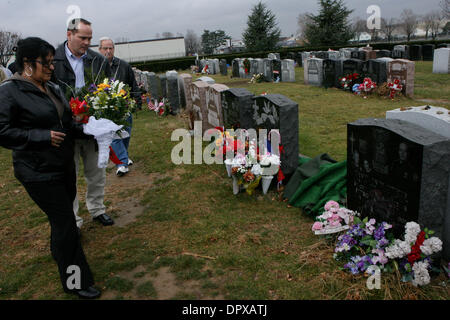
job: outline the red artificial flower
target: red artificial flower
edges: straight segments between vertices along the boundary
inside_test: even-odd
[[[408,261],[411,265],[412,267],[415,262],[416,261],[420,259],[421,255],[421,250],[420,248],[425,240],[425,232],[423,231],[421,231],[417,237],[415,244],[412,247],[411,252],[412,253],[408,254]]]
[[[88,113],[89,107],[86,102],[87,101],[80,101],[77,97],[76,99],[72,97],[69,103],[71,108],[72,113],[76,120],[81,123],[88,123],[88,117],[89,119]]]
[[[159,110],[159,114],[160,116],[164,114],[165,111],[164,108],[161,107]]]

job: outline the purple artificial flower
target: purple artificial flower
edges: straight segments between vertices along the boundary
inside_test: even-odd
[[[382,224],[380,227],[375,230],[374,235],[375,240],[377,240],[377,241],[383,238],[385,234],[384,230],[384,226]]]
[[[96,91],[97,89],[96,85],[95,84],[91,84],[88,89],[88,91],[92,93]]]

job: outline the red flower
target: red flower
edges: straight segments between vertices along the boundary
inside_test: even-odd
[[[69,102],[73,116],[75,117],[76,121],[83,123],[88,123],[88,117],[89,119],[88,113],[89,107],[86,102],[87,101],[80,101],[77,97],[76,99],[72,98],[71,98],[70,102]]]
[[[414,262],[420,259],[421,255],[421,251],[420,247],[423,243],[425,240],[425,232],[423,231],[421,231],[417,237],[415,244],[412,246],[410,255],[409,253],[408,256],[408,261],[413,267]]]

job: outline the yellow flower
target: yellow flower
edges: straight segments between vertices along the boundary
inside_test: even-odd
[[[126,91],[122,89],[119,93],[120,96],[125,96],[126,95]]]

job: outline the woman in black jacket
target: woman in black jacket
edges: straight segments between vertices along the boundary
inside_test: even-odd
[[[54,67],[53,58],[56,50],[49,43],[39,38],[28,38],[18,42],[16,54],[17,73],[11,78],[0,85],[0,146],[13,150],[14,176],[20,181],[32,199],[47,214],[51,227],[51,253],[57,263],[63,288],[68,293],[74,293],[83,298],[98,298],[101,292],[91,286],[95,283],[84,254],[74,216],[72,204],[76,194],[76,180],[74,160],[74,137],[83,137],[82,129],[73,122],[71,110],[60,88],[50,81]]]

